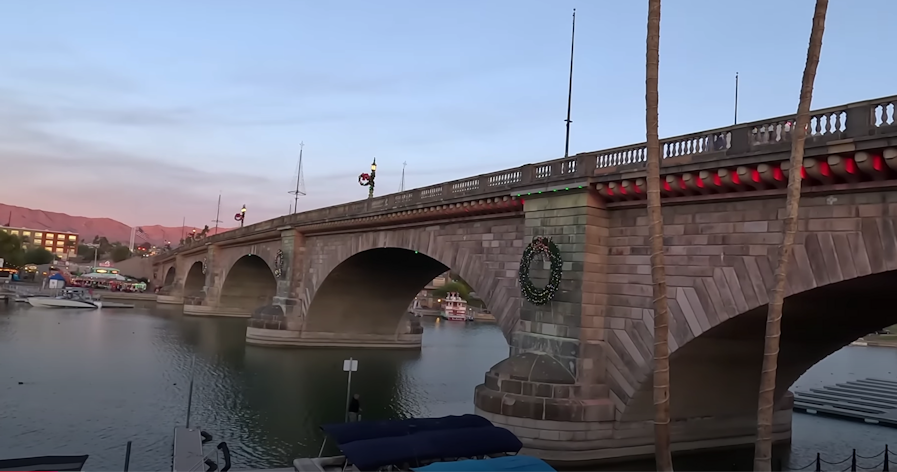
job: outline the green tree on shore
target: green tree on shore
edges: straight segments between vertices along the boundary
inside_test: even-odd
[[[461,298],[467,300],[471,291],[469,286],[458,281],[449,281],[444,285],[433,290],[433,295],[440,298],[445,298],[448,293],[453,292],[457,292]]]
[[[54,261],[54,254],[42,247],[32,247],[24,251],[23,258],[24,264],[37,264],[35,265],[49,264]]]
[[[125,260],[131,257],[131,252],[129,248],[121,245],[117,245],[112,248],[111,253],[111,259],[115,262],[120,262]]]
[[[4,259],[4,266],[16,268],[21,267],[24,263],[24,252],[22,249],[22,241],[15,235],[10,234],[5,231],[0,231],[0,258]]]
[[[94,256],[95,249],[85,244],[78,244],[76,251],[77,256],[82,258],[86,260],[88,259],[92,260]]]
[[[456,274],[450,272],[449,277],[451,280],[441,287],[436,288],[433,292],[433,295],[439,298],[444,298],[450,292],[457,292],[461,298],[467,301],[468,305],[481,308],[486,308],[485,304],[482,300],[475,296],[475,292],[470,285]]]

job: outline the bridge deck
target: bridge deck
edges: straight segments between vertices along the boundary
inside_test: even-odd
[[[647,143],[638,143],[520,166],[401,192],[283,216],[205,238],[198,242],[186,242],[184,246],[156,257],[154,263],[167,261],[179,253],[204,250],[205,245],[278,234],[281,228],[303,228],[307,231],[321,230],[352,220],[399,214],[412,217],[416,214],[423,219],[474,201],[480,207],[499,208],[511,205],[515,195],[584,188],[598,181],[619,178],[624,174],[643,171],[647,155]],[[709,165],[720,167],[724,161],[730,164],[742,165],[739,160],[774,154],[781,160],[788,159],[795,115],[788,115],[668,138],[660,140],[664,169],[672,166]],[[888,147],[897,133],[897,95],[820,109],[813,110],[807,131],[806,144],[808,156],[860,152],[860,143],[875,147]],[[775,184],[783,184],[781,168],[763,170],[774,177]],[[625,195],[636,189],[609,187],[615,195]],[[735,174],[738,181],[755,178],[750,173],[740,178]],[[700,193],[704,190],[702,182],[697,188],[688,190]],[[600,194],[607,195],[607,187],[602,185]],[[704,169],[695,168],[683,172],[697,172]],[[827,176],[829,171],[827,167],[822,172]]]
[[[820,414],[855,420],[861,420],[868,423],[897,427],[897,382],[871,378],[847,382],[821,388],[813,388],[808,391],[795,392],[794,410],[810,414]]]

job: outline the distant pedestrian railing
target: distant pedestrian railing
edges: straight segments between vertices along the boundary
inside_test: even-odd
[[[827,471],[842,472],[853,471],[878,471],[889,472],[891,465],[897,466],[897,462],[890,459],[889,445],[885,445],[884,450],[879,453],[872,456],[865,456],[858,454],[854,448],[852,453],[846,457],[840,460],[829,460],[822,457],[821,453],[817,453],[815,459],[802,467],[784,469],[794,471],[814,471],[818,472]]]

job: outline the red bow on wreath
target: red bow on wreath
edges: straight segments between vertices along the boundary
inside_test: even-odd
[[[371,176],[367,173],[363,173],[358,176],[358,181],[361,186],[368,186],[370,183]]]

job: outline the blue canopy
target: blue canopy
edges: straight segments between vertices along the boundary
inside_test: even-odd
[[[542,460],[534,457],[519,455],[477,460],[466,460],[451,462],[438,462],[422,467],[411,469],[416,472],[556,472],[555,469]]]
[[[424,431],[430,431],[491,426],[491,422],[478,415],[467,414],[459,416],[449,416],[438,418],[415,418],[403,420],[375,421],[366,421],[321,425],[322,430],[340,445],[356,441],[388,437],[404,436]]]
[[[342,445],[341,449],[349,462],[353,464],[360,470],[372,470],[389,465],[418,464],[422,461],[452,458],[465,458],[504,453],[516,453],[522,448],[522,444],[516,436],[506,429],[493,426],[474,428],[466,428],[451,430],[424,431],[404,436],[380,438],[350,442]]]
[[[65,280],[64,276],[60,273],[56,272],[58,273],[55,273],[48,278],[48,280]]]

